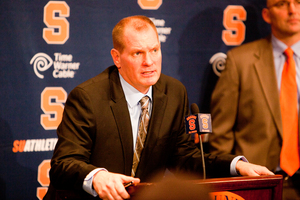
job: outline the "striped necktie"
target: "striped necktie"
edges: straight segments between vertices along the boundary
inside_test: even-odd
[[[140,101],[141,107],[142,112],[141,113],[139,126],[136,143],[136,147],[135,148],[133,162],[131,176],[135,177],[136,170],[140,160],[140,156],[142,151],[144,147],[144,143],[147,133],[147,129],[149,121],[149,114],[148,110],[149,98],[148,96],[144,96]]]

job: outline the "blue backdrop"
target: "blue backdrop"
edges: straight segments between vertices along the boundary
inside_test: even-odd
[[[101,72],[107,67],[113,64],[110,53],[112,47],[111,32],[114,26],[121,18],[131,15],[146,15],[153,20],[158,30],[162,46],[163,62],[162,72],[178,79],[187,87],[190,103],[198,103],[201,112],[209,112],[210,95],[223,68],[226,57],[225,53],[231,48],[265,36],[269,33],[269,26],[262,20],[261,11],[264,5],[264,1],[258,0],[131,0],[124,1],[118,0],[73,0],[57,1],[35,0],[0,0],[0,7],[0,89],[0,199],[41,199],[46,191],[49,183],[49,164],[57,138],[55,130],[60,120],[64,104],[68,93],[77,85]]]

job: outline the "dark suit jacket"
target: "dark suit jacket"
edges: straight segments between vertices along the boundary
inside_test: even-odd
[[[126,100],[120,82],[117,68],[114,66],[108,68],[100,74],[76,87],[69,95],[65,107],[62,121],[57,130],[58,140],[51,163],[50,178],[52,187],[63,189],[77,189],[82,190],[83,181],[89,172],[98,167],[102,167],[112,172],[130,175],[133,158],[133,139],[129,112]],[[184,171],[202,173],[201,155],[199,149],[189,140],[190,136],[185,133],[184,118],[189,112],[187,95],[185,87],[177,80],[168,76],[162,74],[159,80],[153,87],[153,105],[149,127],[144,149],[142,153],[140,162],[136,173],[136,177],[140,178],[142,182],[147,181],[157,175],[163,176],[165,169],[168,168],[174,172]],[[205,155],[208,174],[209,173],[219,176],[229,176],[230,169],[230,163],[233,156],[221,156]]]
[[[211,108],[213,131],[209,138],[212,153],[225,153],[242,154],[252,163],[263,165],[274,172],[279,163],[280,154],[282,142],[282,127],[280,106],[276,75],[273,56],[273,51],[270,36],[235,48],[229,51],[227,55],[226,68],[222,73],[212,95]]]

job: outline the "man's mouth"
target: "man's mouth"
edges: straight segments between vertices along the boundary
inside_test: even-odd
[[[153,71],[145,71],[147,72],[142,72],[143,75],[149,75],[155,72]]]

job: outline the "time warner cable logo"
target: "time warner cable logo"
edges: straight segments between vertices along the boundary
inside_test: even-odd
[[[73,58],[72,54],[68,54],[54,53],[55,58],[54,62],[50,56],[44,53],[36,53],[38,54],[34,55],[30,61],[30,64],[33,65],[33,69],[36,76],[43,80],[44,76],[42,73],[46,71],[54,65],[54,69],[52,74],[54,78],[74,78],[74,76],[76,72],[79,68],[80,64],[79,62],[72,62]]]
[[[217,76],[220,76],[222,71],[225,69],[226,62],[227,56],[227,55],[221,52],[215,54],[210,58],[209,62],[212,66],[212,68],[214,72]]]

